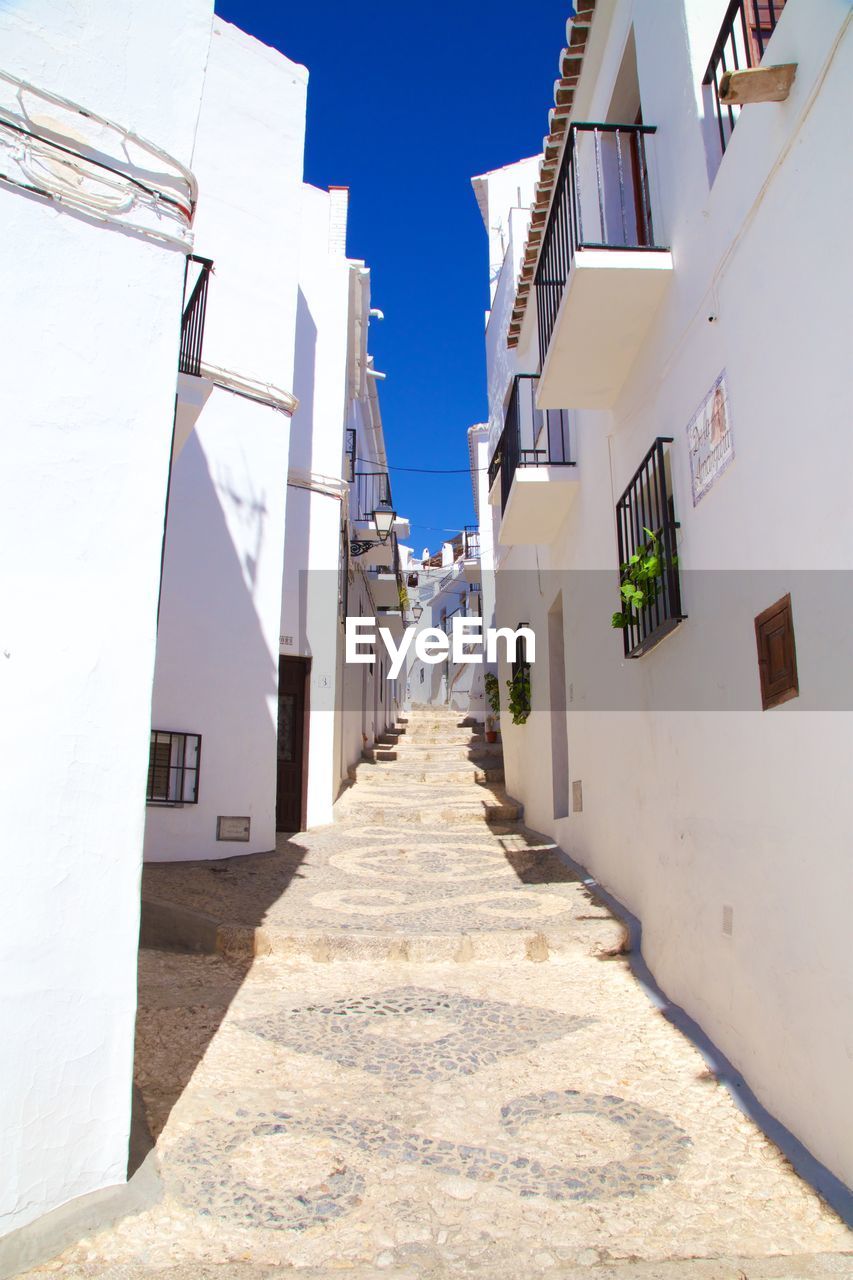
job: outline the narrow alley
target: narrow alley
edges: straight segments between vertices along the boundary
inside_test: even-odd
[[[202,863],[145,867],[136,1075],[155,1148],[147,1157],[149,1202],[30,1274],[124,1280],[155,1274],[174,1280],[255,1280],[275,1268],[300,1268],[300,1276],[384,1274],[399,1280],[458,1275],[491,1277],[591,1276],[604,1264],[609,1280],[850,1276],[851,1234],[738,1108],[692,1045],[659,1013],[628,967],[625,930],[545,839],[526,829],[504,788],[500,749],[448,708],[417,708],[356,769],[331,826],[282,841],[276,853]]]

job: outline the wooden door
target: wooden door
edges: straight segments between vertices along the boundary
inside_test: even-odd
[[[279,657],[276,826],[278,831],[295,832],[302,830],[304,825],[305,767],[307,756],[307,726],[308,678],[311,660],[302,658]]]
[[[653,236],[648,169],[646,152],[637,133],[632,133],[630,151],[637,247],[644,247],[653,245]],[[634,123],[639,127],[643,124],[641,108],[637,113]]]

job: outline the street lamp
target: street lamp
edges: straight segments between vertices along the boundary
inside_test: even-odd
[[[415,623],[418,623],[423,613],[423,606],[419,603],[412,606],[412,613]]]
[[[376,508],[372,514],[379,541],[382,545],[386,543],[393,529],[397,514],[389,502],[383,500]]]

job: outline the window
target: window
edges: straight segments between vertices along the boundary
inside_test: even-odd
[[[201,735],[158,730],[152,730],[151,735],[146,802],[157,804],[176,804],[197,803]]]
[[[798,679],[791,600],[790,593],[756,617],[755,624],[762,705],[764,711],[798,696]]]
[[[526,640],[524,636],[516,638],[515,655],[511,668],[510,708],[513,715],[513,723],[524,723],[531,710],[531,690],[530,677],[531,665],[527,658],[526,647]],[[527,623],[519,623],[516,630],[530,625]]]
[[[613,617],[613,625],[623,631],[624,651],[626,658],[638,658],[655,646],[683,620],[676,548],[676,530],[681,526],[676,522],[668,450],[673,438],[658,437],[644,458],[616,506],[620,575],[621,608]]]

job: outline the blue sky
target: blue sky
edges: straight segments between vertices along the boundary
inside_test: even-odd
[[[386,319],[370,327],[376,367],[388,374],[380,389],[395,507],[412,520],[412,546],[439,546],[444,528],[455,530],[474,519],[468,474],[423,476],[393,467],[467,468],[467,426],[486,417],[484,312],[489,303],[485,230],[470,185],[470,177],[540,151],[570,7],[568,0],[537,0],[526,6],[511,0],[437,0],[429,6],[391,0],[290,3],[279,0],[215,0],[218,14],[310,68],[305,178],[316,186],[350,185],[349,253],[371,266],[373,304],[384,311]]]

